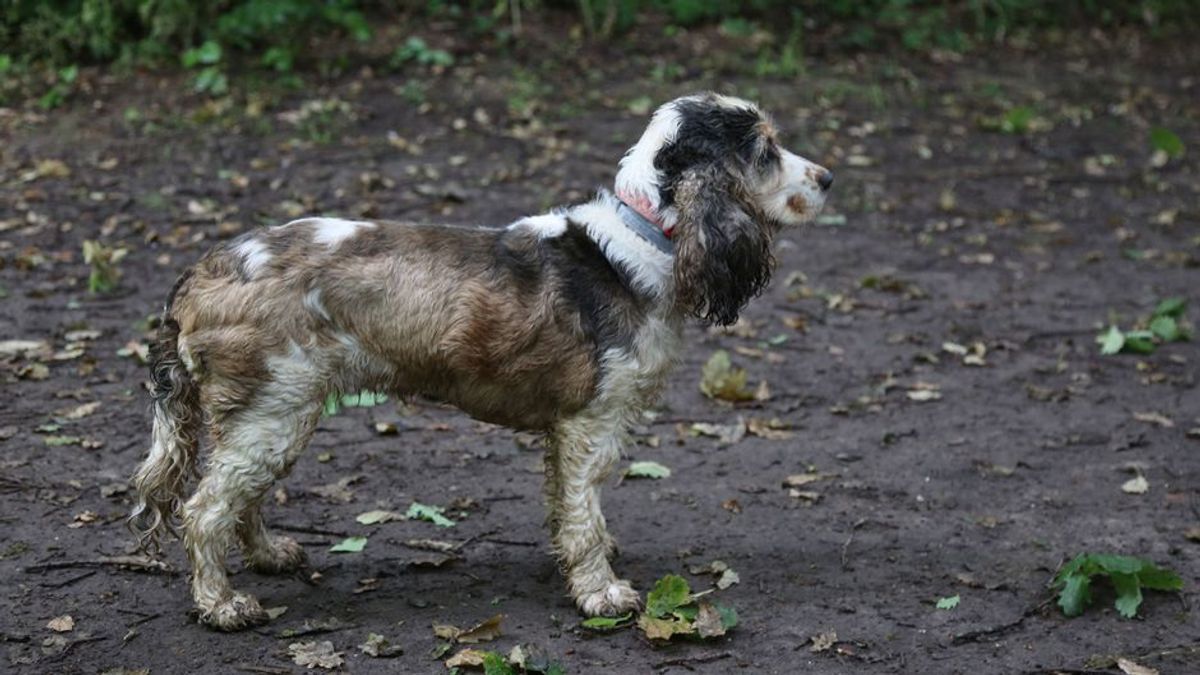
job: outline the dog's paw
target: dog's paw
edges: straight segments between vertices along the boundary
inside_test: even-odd
[[[641,600],[637,591],[625,580],[615,580],[600,590],[580,595],[576,599],[577,604],[582,613],[590,617],[605,616],[609,617],[620,616],[637,609],[641,606]]]
[[[246,561],[247,567],[257,572],[265,574],[274,574],[294,572],[304,566],[307,561],[307,555],[302,546],[290,537],[280,536],[272,536],[270,547],[266,549],[253,552],[248,555]]]
[[[223,631],[237,631],[263,624],[269,621],[269,616],[253,596],[240,592],[236,592],[228,599],[218,603],[209,611],[201,613],[200,621],[211,628]]]

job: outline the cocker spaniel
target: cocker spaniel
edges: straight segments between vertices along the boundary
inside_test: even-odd
[[[600,488],[621,453],[630,423],[654,401],[680,351],[681,327],[687,317],[728,325],[769,280],[773,266],[771,240],[784,227],[805,223],[820,211],[833,178],[831,172],[780,147],[773,124],[753,103],[706,92],[668,102],[656,111],[643,135],[621,160],[613,194],[603,190],[591,201],[493,228],[311,218],[250,232],[213,249],[180,277],[168,297],[152,358],[153,445],[134,478],[140,500],[130,519],[144,547],[156,548],[179,514],[192,571],[190,587],[203,623],[222,630],[237,630],[267,620],[256,598],[231,587],[224,564],[228,549],[240,542],[248,567],[261,572],[287,572],[302,566],[306,555],[297,541],[268,533],[259,507],[273,482],[285,476],[310,441],[328,394],[366,389],[451,402],[478,420],[547,433],[544,495],[553,547],[574,602],[585,615],[620,615],[639,605],[639,594],[609,566],[614,546],[600,508]],[[195,491],[184,502],[185,488],[196,467],[202,427],[211,436],[211,452]]]

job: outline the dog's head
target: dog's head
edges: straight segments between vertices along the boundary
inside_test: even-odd
[[[684,310],[708,321],[724,325],[735,322],[742,307],[768,283],[774,263],[770,248],[773,236],[781,227],[809,222],[820,211],[833,178],[829,171],[780,147],[772,121],[752,103],[732,97],[706,93],[676,99],[658,108],[639,142],[623,157],[615,185],[618,196],[664,228],[675,242],[674,276],[677,302]]]

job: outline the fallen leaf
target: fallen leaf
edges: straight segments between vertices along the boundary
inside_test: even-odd
[[[414,502],[405,513],[405,517],[411,519],[424,520],[432,523],[440,527],[453,527],[456,523],[443,515],[445,508],[423,504],[418,502]]]
[[[478,667],[482,667],[486,656],[486,652],[471,648],[467,648],[460,651],[445,661],[444,663],[447,668]]]
[[[316,667],[324,669],[333,669],[341,667],[344,663],[341,653],[335,651],[332,642],[328,641],[318,642],[317,641],[292,643],[287,649],[294,663],[310,669]]]
[[[63,415],[64,418],[70,420],[77,420],[88,416],[92,414],[101,406],[101,402],[97,401],[80,405],[67,411]]]
[[[818,481],[830,478],[836,477],[836,474],[825,474],[817,472],[808,472],[800,474],[793,474],[786,477],[783,482],[783,487],[796,488]]]
[[[450,624],[434,624],[433,629],[435,636],[442,639],[463,644],[474,644],[494,640],[501,635],[501,625],[504,615],[497,614],[468,629],[464,630]]]
[[[1140,474],[1122,484],[1121,489],[1127,494],[1143,494],[1148,492],[1150,486],[1146,478]]]
[[[1164,428],[1174,428],[1174,422],[1161,413],[1155,412],[1135,412],[1133,416],[1135,420],[1147,423],[1159,425]]]
[[[722,620],[721,615],[711,603],[705,602],[699,602],[696,617],[693,623],[697,633],[704,638],[715,637],[723,635],[727,632]]]
[[[723,425],[707,423],[693,423],[690,429],[693,434],[698,435],[716,438],[723,444],[732,444],[737,442],[744,438],[747,428],[745,423],[740,416],[735,424]]]
[[[956,594],[957,595],[945,597],[938,599],[935,606],[940,610],[948,610],[953,609],[959,605],[960,601],[960,595]]]
[[[734,585],[740,582],[740,577],[737,572],[732,569],[726,569],[717,580],[716,587],[721,590],[725,590]]]
[[[916,402],[926,402],[938,400],[942,398],[941,392],[929,389],[910,390],[906,394],[909,399]]]
[[[813,636],[811,640],[810,652],[817,653],[826,651],[838,642],[836,631],[829,630]]]
[[[368,537],[358,536],[354,536],[345,539],[341,542],[331,547],[329,551],[335,553],[354,553],[363,551],[368,541]]]
[[[799,490],[792,488],[794,489],[789,490],[789,496],[806,502],[813,505],[821,499],[821,493],[814,491],[805,491]]]
[[[703,367],[700,385],[701,392],[710,398],[732,401],[746,401],[755,399],[755,392],[747,386],[747,372],[743,369],[733,367],[728,352],[724,350],[717,350],[709,359]]]
[[[1121,657],[1117,659],[1116,665],[1126,675],[1159,675],[1159,670],[1141,665],[1129,659]]]
[[[381,635],[374,633],[369,633],[365,642],[359,645],[359,650],[363,653],[369,656],[379,658],[392,658],[403,654],[403,649],[396,645],[391,645],[388,639]]]
[[[695,629],[692,623],[678,618],[671,618],[665,619],[652,617],[644,613],[639,616],[637,624],[642,630],[648,639],[656,640],[669,640],[673,635],[694,633]]]
[[[47,628],[53,631],[61,633],[72,631],[75,626],[75,622],[72,616],[68,615],[63,615],[51,619],[46,625]]]
[[[393,521],[405,519],[404,515],[397,512],[385,510],[375,510],[359,514],[356,518],[357,522],[364,525],[381,524]]]
[[[771,440],[786,440],[793,437],[793,432],[788,430],[788,426],[777,418],[773,418],[770,420],[765,420],[758,418],[750,418],[746,423],[746,428],[749,433],[759,437]]]
[[[594,630],[611,630],[622,626],[626,624],[631,620],[633,616],[632,612],[616,617],[591,617],[581,622],[581,626]]]
[[[630,478],[641,478],[662,479],[670,476],[671,472],[669,468],[655,461],[639,461],[631,463],[629,467],[623,472],[624,476]]]

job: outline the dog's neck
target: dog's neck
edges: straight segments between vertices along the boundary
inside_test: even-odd
[[[669,255],[674,255],[674,248],[668,234],[664,231],[661,221],[652,219],[646,215],[644,211],[618,195],[618,201],[617,212],[625,226],[638,236],[651,244],[664,254]]]

